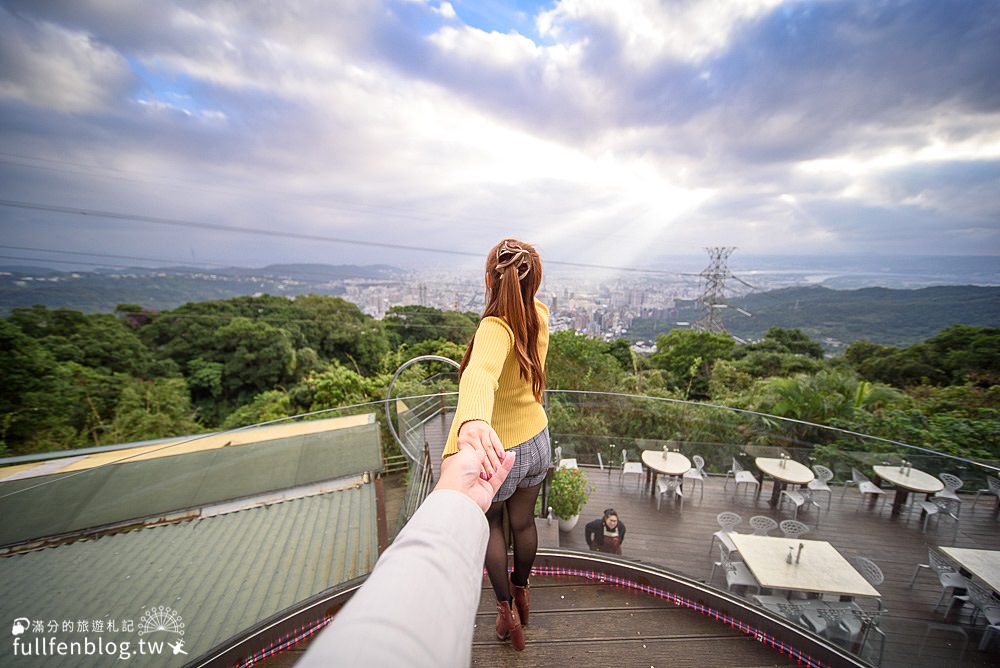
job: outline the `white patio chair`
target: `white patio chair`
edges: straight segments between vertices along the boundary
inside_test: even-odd
[[[726,580],[728,590],[732,590],[732,586],[754,587],[760,594],[760,585],[747,566],[740,561],[735,561],[731,559],[730,553],[726,551],[722,545],[720,545],[720,560],[716,565],[722,567]]]
[[[674,477],[661,475],[657,479],[656,487],[657,493],[657,510],[660,511],[661,501],[664,496],[671,498],[675,497],[680,499],[680,510],[683,511],[684,494],[678,479]]]
[[[1000,507],[1000,478],[993,476],[987,475],[986,479],[988,487],[984,489],[977,490],[972,507],[974,509],[981,494],[994,495],[998,500],[998,507]]]
[[[925,514],[922,531],[926,533],[929,522],[933,516],[939,525],[941,516],[950,517],[953,521],[954,525],[953,542],[957,538],[957,534],[960,520],[958,515],[958,511],[960,502],[950,498],[933,496],[930,500],[921,502],[921,508]]]
[[[884,501],[886,496],[885,491],[876,485],[858,469],[852,467],[852,480],[851,484],[855,485],[859,492],[859,500],[858,508],[859,510],[867,495],[871,495]],[[842,499],[846,489],[847,485],[845,485],[844,492],[842,492]]]
[[[739,514],[728,511],[717,514],[717,521],[721,529],[714,533],[710,542],[709,554],[710,556],[716,539],[725,547],[729,553],[736,550],[735,544],[731,541],[728,534],[735,531],[735,527],[742,523],[742,518]]]
[[[821,506],[817,503],[813,497],[813,491],[809,489],[801,489],[797,490],[782,490],[780,494],[778,507],[780,508],[786,498],[794,504],[794,508],[793,519],[797,519],[797,514],[800,508],[804,506],[814,506],[818,508],[816,519],[817,526],[819,525]]]
[[[700,500],[703,500],[704,490],[704,473],[703,469],[705,464],[704,459],[699,455],[693,455],[692,459],[695,466],[683,475],[684,481],[690,481],[691,485],[688,490],[693,492],[693,485],[697,484],[701,486],[700,496]]]
[[[574,469],[578,468],[577,462],[576,458],[570,458],[562,459],[562,446],[556,446],[554,449],[554,458],[557,463],[557,468],[563,468]]]
[[[779,527],[784,537],[787,538],[795,539],[809,532],[811,527],[797,520],[785,520],[779,523]]]
[[[820,601],[813,601],[799,600],[793,601],[781,596],[756,594],[753,597],[759,605],[799,625],[812,630],[821,636],[826,629],[826,623],[822,618],[816,619],[816,624],[811,623],[815,620],[807,620],[806,615]]]
[[[621,459],[622,467],[620,473],[620,487],[623,488],[624,482],[624,478],[626,475],[637,474],[637,489],[641,486],[644,473],[643,465],[639,462],[629,462],[627,459],[627,451],[624,447],[621,452],[622,456]]]
[[[884,574],[875,562],[863,556],[855,556],[849,560],[867,582],[876,588],[884,582]],[[881,609],[881,599],[878,603]]]
[[[736,484],[736,488],[734,495],[738,493],[740,484],[746,484],[748,489],[752,486],[755,488],[759,487],[759,481],[755,478],[751,472],[745,470],[735,458],[731,458],[732,464],[731,469],[727,472],[723,490],[727,489],[729,476],[732,475]]]
[[[1000,625],[1000,603],[994,598],[992,589],[985,587],[977,582],[969,580],[967,588],[967,595],[953,597],[960,600],[966,600],[975,607],[969,622],[975,624],[980,614],[985,618],[988,626]]]
[[[950,588],[953,596],[958,589],[967,589],[968,579],[959,573],[956,566],[932,549],[928,549],[928,564],[917,564],[911,579],[910,587],[913,588],[918,574],[923,569],[929,569],[937,575],[942,588],[941,596],[934,609],[936,611],[942,603]]]
[[[827,509],[829,512],[832,501],[832,491],[828,483],[832,481],[835,475],[831,469],[822,465],[816,464],[811,467],[816,475],[815,479],[809,482],[807,486],[813,493],[824,492],[828,494],[828,504]]]
[[[754,535],[767,536],[773,530],[779,528],[779,524],[773,519],[769,517],[761,515],[757,515],[750,518],[748,522],[752,529]]]
[[[964,486],[964,481],[954,475],[947,473],[941,473],[937,476],[944,484],[944,489],[933,496],[937,498],[945,498],[952,499],[958,503],[957,514],[960,512],[961,503],[961,499],[956,492]]]

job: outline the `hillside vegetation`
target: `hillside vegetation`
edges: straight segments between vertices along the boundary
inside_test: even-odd
[[[293,299],[265,296],[190,303],[170,311],[154,312],[135,304],[120,305],[114,313],[89,314],[40,306],[16,309],[0,322],[0,364],[5,382],[0,404],[0,447],[9,455],[119,443],[240,426],[289,415],[384,398],[391,375],[402,362],[416,355],[433,353],[460,360],[476,326],[479,315],[414,306],[394,308],[383,321],[376,321],[342,298],[312,295]],[[548,388],[618,392],[714,403],[855,430],[945,452],[992,459],[1000,458],[1000,328],[954,325],[906,348],[859,340],[837,357],[824,357],[822,346],[800,329],[769,328],[757,343],[741,346],[725,335],[676,330],[658,336],[656,353],[639,358],[623,339],[607,343],[566,330],[552,334],[547,364]],[[603,401],[599,407],[553,393],[548,410],[553,431],[576,434],[583,449],[586,436],[696,440],[709,443],[795,444],[818,448],[838,446],[837,436],[791,423],[754,422],[716,413],[709,420],[681,412],[677,404]],[[427,392],[429,388],[404,379],[399,391]],[[871,441],[857,441],[841,447],[875,448]]]

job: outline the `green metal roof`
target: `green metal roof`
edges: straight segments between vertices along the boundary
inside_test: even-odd
[[[257,438],[268,440],[227,447],[226,435],[208,435],[204,438],[220,441],[224,446],[192,451],[166,449],[149,458],[107,464],[82,471],[63,472],[0,482],[0,545],[10,545],[54,535],[124,522],[136,518],[161,516],[184,509],[196,508],[236,498],[251,496],[383,469],[378,426],[372,414],[366,424],[309,433],[285,435],[294,427],[262,428],[233,435],[231,440]]]
[[[375,484],[358,483],[347,489],[170,525],[149,527],[0,558],[0,577],[4,590],[0,605],[0,618],[10,625],[17,618],[58,622],[60,630],[54,633],[29,630],[17,637],[29,645],[35,637],[55,637],[56,642],[84,641],[131,642],[132,660],[143,666],[180,666],[267,617],[328,588],[369,572],[377,559]],[[176,655],[165,645],[162,654],[138,657],[138,632],[62,632],[63,621],[133,619],[137,630],[145,609],[163,605],[172,609],[184,623],[183,654]],[[13,636],[0,645],[0,666],[107,666],[120,660],[107,655],[39,657],[13,656]],[[165,630],[142,635],[143,640],[176,642],[179,636]]]

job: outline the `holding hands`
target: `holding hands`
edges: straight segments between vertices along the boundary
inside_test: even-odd
[[[488,422],[481,420],[470,420],[461,425],[458,433],[457,444],[459,450],[472,449],[479,455],[482,465],[482,475],[485,480],[489,480],[501,467],[501,462],[513,453],[506,453],[498,435]]]
[[[457,454],[445,458],[442,463],[440,478],[434,490],[449,489],[461,492],[472,499],[485,512],[489,507],[493,498],[510,472],[515,460],[515,452],[508,453],[500,467],[488,481],[484,479],[480,456],[471,448],[460,449]]]

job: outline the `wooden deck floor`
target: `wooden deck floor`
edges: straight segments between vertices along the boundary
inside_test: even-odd
[[[606,661],[618,665],[780,665],[785,657],[738,636],[722,625],[641,595],[565,578],[533,578],[534,605],[526,652],[518,653],[492,636],[493,600],[485,580],[473,651],[473,664],[482,666],[589,665]],[[1000,550],[1000,525],[994,499],[985,499],[971,512],[971,495],[966,497],[958,536],[952,542],[952,526],[946,519],[923,535],[917,515],[890,518],[888,505],[871,510],[864,506],[858,511],[857,493],[851,488],[841,502],[840,489],[835,487],[831,511],[822,510],[818,527],[814,513],[802,513],[799,518],[813,528],[808,538],[830,541],[844,556],[867,556],[879,565],[887,580],[878,587],[888,614],[881,624],[888,636],[882,666],[994,666],[1000,664],[1000,653],[982,653],[976,649],[983,629],[968,627],[967,618],[933,612],[941,591],[936,577],[923,570],[913,589],[908,586],[916,563],[927,563],[927,548],[938,545]],[[792,517],[790,508],[779,512],[768,505],[770,481],[758,499],[746,492],[734,497],[732,482],[725,492],[721,477],[707,480],[703,499],[696,493],[686,499],[683,508],[665,502],[659,512],[648,490],[638,490],[633,479],[620,488],[617,475],[586,468],[585,472],[596,487],[574,532],[560,535],[560,547],[586,551],[583,523],[600,516],[605,508],[614,507],[627,527],[623,556],[655,564],[697,579],[707,580],[718,554],[709,555],[709,542],[717,528],[716,515],[727,509],[738,513],[745,519],[740,531],[749,531],[745,522],[753,515],[766,515],[778,521]],[[438,448],[432,459],[437,463],[451,415],[428,422],[428,442]],[[288,652],[268,660],[265,666],[291,666],[309,644],[304,641]],[[715,586],[725,586],[718,573]]]
[[[888,636],[883,666],[938,666],[945,662],[955,665],[998,665],[998,653],[985,654],[976,649],[982,630],[962,626],[954,614],[949,619],[933,610],[941,593],[937,578],[924,569],[912,590],[909,585],[916,563],[927,563],[927,548],[938,545],[1000,550],[1000,524],[997,519],[995,499],[981,500],[975,511],[971,511],[971,496],[964,501],[959,532],[953,544],[951,522],[943,519],[940,529],[931,528],[924,535],[916,513],[911,517],[890,518],[888,504],[875,510],[857,509],[857,492],[849,488],[842,503],[840,488],[836,488],[830,512],[823,510],[817,528],[815,513],[802,513],[798,518],[813,528],[807,538],[830,541],[845,557],[866,556],[879,564],[886,581],[878,587],[889,615],[881,624]],[[765,515],[779,521],[792,517],[788,505],[780,512],[769,506],[770,482],[766,482],[759,498],[745,492],[734,497],[732,481],[725,492],[722,478],[709,478],[702,501],[697,492],[685,501],[683,509],[664,501],[660,512],[647,489],[639,492],[632,476],[620,487],[617,471],[610,475],[591,468],[583,469],[596,488],[582,514],[580,522],[573,532],[561,534],[561,548],[587,550],[583,526],[584,522],[601,516],[604,508],[614,507],[627,528],[622,555],[658,565],[697,579],[708,579],[717,554],[709,555],[711,536],[717,529],[716,514],[729,509],[744,517],[744,524],[738,530],[749,532],[746,522],[752,515]],[[960,658],[964,631],[968,637],[968,646]],[[715,585],[725,587],[724,579],[717,572]]]
[[[522,668],[548,666],[670,666],[674,668],[794,665],[789,658],[737,631],[696,613],[643,594],[594,583],[582,578],[534,577],[532,581],[532,607],[529,625],[525,629],[526,648],[521,652],[514,651],[509,642],[497,641],[495,634],[495,599],[488,581],[484,581],[473,644],[473,666]]]

